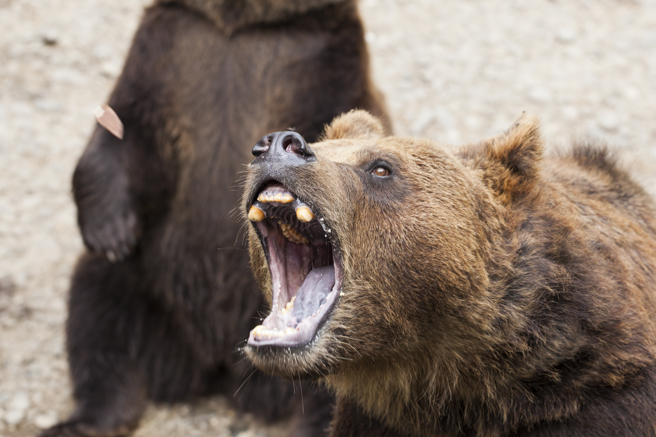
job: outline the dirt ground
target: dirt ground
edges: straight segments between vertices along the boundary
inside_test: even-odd
[[[366,25],[376,83],[385,92],[398,135],[425,136],[454,146],[496,134],[507,128],[523,110],[541,117],[549,145],[559,146],[574,138],[604,139],[621,150],[633,173],[652,193],[656,193],[656,0],[361,0],[361,9]],[[72,171],[94,124],[92,110],[106,99],[118,74],[143,7],[151,0],[0,0],[0,225],[0,437],[33,435],[67,416],[72,408],[63,343],[66,293],[73,264],[82,249],[70,190]],[[136,436],[284,436],[284,424],[267,431],[254,417],[237,415],[220,396],[191,405],[150,408]]]

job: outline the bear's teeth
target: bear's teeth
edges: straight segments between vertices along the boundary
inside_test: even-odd
[[[293,243],[307,245],[309,242],[309,240],[301,235],[298,231],[289,225],[285,224],[281,222],[278,222],[281,228],[283,234],[287,239]]]
[[[255,337],[259,337],[265,333],[269,329],[262,325],[259,325],[254,328],[253,328],[252,332],[254,336]]]
[[[254,338],[259,339],[267,339],[278,338],[293,333],[299,329],[288,327],[283,331],[274,328],[272,329],[262,325],[257,325],[252,331]]]
[[[263,203],[273,202],[284,203],[289,203],[293,202],[294,198],[291,193],[287,192],[280,192],[274,193],[265,191],[258,195],[257,200]]]
[[[281,312],[282,314],[286,314],[287,312],[293,308],[294,302],[296,298],[296,296],[293,296],[291,300],[286,305],[282,310]]]
[[[309,222],[314,219],[314,214],[308,206],[303,205],[296,208],[296,216],[299,221],[304,222]]]
[[[254,222],[259,222],[263,220],[266,216],[265,212],[257,206],[253,205],[250,209],[248,215],[249,220],[253,221]]]

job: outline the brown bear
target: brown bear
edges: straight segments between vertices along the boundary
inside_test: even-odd
[[[523,115],[504,135],[457,149],[444,147],[428,140],[385,137],[381,124],[364,111],[355,111],[336,119],[327,129],[321,142],[309,145],[295,132],[280,132],[266,136],[254,147],[242,207],[250,222],[249,239],[252,266],[273,310],[251,333],[245,351],[257,368],[289,378],[314,378],[327,384],[338,396],[331,436],[655,436],[656,428],[656,205],[603,148],[580,143],[567,152],[545,158],[537,119]]]
[[[232,396],[254,370],[236,349],[259,320],[264,301],[248,268],[248,254],[238,234],[241,222],[235,213],[241,195],[236,181],[250,159],[250,145],[267,132],[294,127],[309,138],[316,138],[335,115],[354,108],[366,108],[385,118],[383,99],[372,85],[362,23],[354,0],[160,0],[147,9],[134,38],[123,71],[108,101],[124,124],[124,140],[120,140],[98,125],[73,175],[73,189],[81,232],[88,251],[81,256],[72,278],[66,334],[68,359],[77,407],[70,419],[43,433],[47,436],[124,436],[136,427],[148,400],[159,402],[187,401],[208,393],[227,393],[237,406],[265,420],[281,419],[301,410],[299,390],[281,379],[255,374]],[[308,435],[319,435],[323,412],[331,406],[321,393],[316,426],[312,424],[312,390],[305,390],[305,420]]]

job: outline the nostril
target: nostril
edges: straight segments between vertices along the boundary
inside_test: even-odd
[[[257,157],[264,153],[268,151],[270,147],[273,140],[273,135],[267,135],[258,141],[258,143],[253,147],[252,152],[253,156]]]
[[[283,148],[286,152],[291,153],[295,152],[294,151],[292,147],[293,147],[293,137],[289,136],[283,140]]]
[[[282,146],[285,151],[289,153],[293,153],[299,156],[304,157],[308,157],[313,155],[309,148],[303,139],[299,135],[291,134],[283,139]]]

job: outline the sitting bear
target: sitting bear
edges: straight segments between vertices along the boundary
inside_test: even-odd
[[[43,433],[47,436],[123,436],[136,427],[148,400],[163,402],[187,401],[209,393],[225,393],[241,408],[267,421],[302,413],[301,395],[289,382],[255,373],[244,383],[253,370],[236,349],[258,321],[264,301],[249,270],[237,209],[241,193],[237,181],[250,159],[250,146],[265,133],[292,127],[314,139],[335,116],[354,108],[366,108],[385,118],[383,99],[372,85],[363,28],[355,0],[160,0],[147,9],[135,36],[124,69],[108,102],[125,125],[123,141],[98,125],[74,172],[73,189],[81,232],[88,251],[80,257],[72,279],[66,329],[68,358],[77,407],[70,419]],[[314,402],[331,417],[330,401],[309,399],[316,390],[305,390],[305,418],[299,423],[312,437],[319,434],[311,423]]]
[[[605,149],[580,143],[567,153],[543,158],[543,144],[537,119],[524,115],[503,135],[454,150],[426,140],[385,137],[383,127],[367,112],[355,111],[334,120],[319,142],[310,146],[295,132],[267,134],[254,148],[241,209],[248,215],[251,262],[272,309],[262,324],[251,331],[245,353],[260,370],[289,378],[310,378],[321,380],[338,395],[331,436],[656,436],[656,208],[653,201],[616,163]]]

